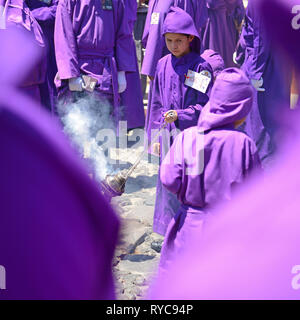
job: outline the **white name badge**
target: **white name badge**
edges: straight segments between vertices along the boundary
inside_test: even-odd
[[[157,12],[153,12],[151,16],[151,25],[158,25],[159,21],[160,13]]]
[[[206,93],[209,85],[211,81],[212,77],[211,73],[210,72],[206,70],[202,71],[199,73],[196,72],[191,70],[188,70],[188,73],[186,77],[185,84],[186,85],[194,89],[203,93]]]

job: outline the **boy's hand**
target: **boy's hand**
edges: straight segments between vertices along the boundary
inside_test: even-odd
[[[170,110],[164,114],[165,121],[168,123],[172,123],[176,121],[178,119],[178,115],[176,111],[177,110]]]
[[[160,156],[160,143],[154,143],[152,149],[153,147],[153,153],[158,156]]]

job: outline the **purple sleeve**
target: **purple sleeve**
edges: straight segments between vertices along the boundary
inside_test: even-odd
[[[178,115],[178,119],[175,123],[178,128],[182,131],[193,126],[197,125],[200,114],[204,106],[205,106],[209,99],[210,92],[212,88],[213,84],[213,80],[212,80],[207,90],[207,94],[199,93],[197,103],[193,105],[190,105],[184,109],[176,110]],[[213,72],[211,67],[208,63],[204,62],[206,63],[201,64],[200,69],[199,66],[197,72],[200,72],[205,70],[209,71],[213,76]]]
[[[47,7],[43,7],[37,8],[31,11],[35,19],[39,22],[50,22],[54,23],[55,19],[58,2],[58,0],[56,0],[51,6]]]
[[[240,169],[237,174],[233,180],[234,181],[231,185],[231,192],[235,193],[245,181],[252,178],[252,176],[263,175],[263,172],[260,159],[258,153],[256,146],[253,140],[247,137],[241,141],[243,143],[238,143],[235,147],[234,151],[236,154],[240,154],[239,159],[240,159],[237,165]]]
[[[245,37],[246,31],[245,26],[244,26],[241,33],[240,38],[237,45],[236,50],[236,61],[240,67],[241,66],[242,66],[245,60],[246,52],[246,48],[247,46],[245,41]]]
[[[137,1],[135,0],[124,0],[125,7],[127,10],[128,21],[130,25],[134,26],[134,24],[137,19]]]
[[[182,167],[183,159],[183,151],[184,133],[182,133],[177,136],[168,153],[164,159],[161,165],[160,172],[160,178],[162,183],[167,190],[174,194],[179,194],[182,185],[183,165]]]
[[[128,18],[126,14],[125,6],[123,0],[121,0],[116,3],[118,3],[116,23],[116,37],[115,52],[115,56],[117,64],[118,71],[132,72],[136,72],[136,64],[134,55],[132,55],[132,45],[131,47],[132,39],[132,34],[130,30],[128,22]]]
[[[179,110],[176,110],[178,115],[178,119],[176,122],[178,128],[182,131],[188,128],[196,125],[198,121],[198,119],[202,110],[203,106],[199,104],[195,104],[195,105],[188,106],[187,108]]]
[[[261,18],[259,13],[253,8],[249,8],[249,11],[252,16],[253,22],[253,49],[254,49],[252,62],[250,68],[250,75],[252,79],[259,80],[264,73],[266,65],[269,55],[269,48],[267,39],[263,35],[263,22]]]
[[[74,4],[72,0],[60,0],[57,8],[55,24],[55,31],[54,35],[55,43],[55,49],[58,72],[60,79],[68,79],[80,76],[80,70],[78,65],[78,61],[77,44],[73,29],[72,20],[71,18]]]

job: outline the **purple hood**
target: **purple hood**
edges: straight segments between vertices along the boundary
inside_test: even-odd
[[[225,67],[224,61],[220,54],[210,49],[206,49],[201,56],[204,60],[206,60],[211,66],[213,70],[215,76],[219,75],[224,69]]]
[[[186,12],[178,7],[171,7],[167,15],[163,25],[163,36],[167,33],[175,33],[191,35],[195,37],[191,45],[192,50],[196,52],[200,52],[201,44],[200,36],[197,30],[193,20],[191,16]]]
[[[198,122],[198,126],[202,132],[215,128],[227,126],[233,126],[235,122],[242,119],[247,116],[252,106],[254,91],[253,87],[243,71],[236,68],[227,68],[217,78],[211,93],[210,100],[202,111]]]

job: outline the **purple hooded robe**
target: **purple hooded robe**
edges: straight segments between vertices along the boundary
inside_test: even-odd
[[[235,21],[240,25],[242,21],[245,13],[244,5],[242,0],[206,0],[208,9],[208,14],[209,16],[203,38],[203,49],[211,49],[219,53],[224,60],[226,68],[235,66],[233,59],[233,55],[238,41],[239,35],[235,25]]]
[[[42,57],[39,57],[39,61],[27,76],[22,82],[18,82],[22,91],[39,103],[41,100],[39,89],[39,85],[45,81],[46,71],[46,53],[45,51],[46,47],[44,38],[42,30],[38,23],[32,14],[30,10],[24,1],[20,0],[0,0],[0,5],[7,5],[6,18],[6,24],[7,28],[14,26],[21,28],[31,34],[31,36],[34,40],[35,45],[43,49],[43,53]]]
[[[255,4],[256,0],[249,0],[243,33],[246,45],[245,51],[245,61],[242,68],[250,79],[258,80],[263,77],[263,87],[266,92],[257,92],[255,96],[253,107],[245,123],[243,130],[256,142],[262,162],[266,167],[269,166],[273,155],[276,150],[276,134],[279,127],[280,115],[285,111],[290,99],[291,69],[287,61],[276,50],[272,50],[272,41],[266,37],[263,23],[259,11],[256,10]]]
[[[186,11],[193,19],[198,33],[200,34],[201,28],[205,27],[207,19],[207,8],[204,0],[154,0],[150,2],[144,31],[143,40],[146,50],[141,73],[147,75],[154,77],[158,61],[169,52],[166,46],[162,31],[165,18],[171,6],[178,7]],[[201,46],[199,44],[196,50],[200,53]],[[154,18],[155,14],[158,19]]]
[[[137,59],[137,55],[136,50],[135,43],[132,35],[131,40],[130,38],[131,53],[135,58],[135,72],[130,72],[126,73],[127,88],[121,95],[121,105],[123,109],[121,120],[127,121],[127,128],[131,129],[139,127],[144,127],[145,121],[145,117],[143,101],[143,97],[140,77]],[[133,33],[134,25],[137,15],[137,0],[125,0],[126,15],[128,19],[129,27],[131,34]]]
[[[26,0],[26,3],[30,9],[33,16],[37,21],[41,27],[43,31],[44,36],[47,47],[47,64],[46,81],[40,85],[40,91],[42,103],[45,107],[53,113],[55,112],[55,108],[57,95],[57,91],[54,83],[54,79],[57,72],[57,68],[55,56],[54,41],[54,27],[57,5],[59,0],[50,0],[50,3],[46,3],[46,1],[40,0]]]
[[[153,92],[151,101],[147,113],[146,127],[148,139],[150,142],[156,131],[162,127],[164,121],[163,114],[169,110],[176,110],[178,115],[178,120],[171,124],[168,124],[163,133],[161,140],[161,157],[163,158],[166,154],[176,135],[178,130],[182,131],[187,128],[196,125],[203,106],[208,102],[210,89],[213,81],[210,81],[206,92],[202,92],[185,84],[189,69],[199,74],[207,71],[212,76],[212,70],[210,65],[195,52],[192,49],[191,52],[181,58],[177,58],[171,54],[169,54],[160,60],[158,64],[155,78],[153,82]],[[161,185],[160,179],[158,177],[153,230],[158,233],[164,235],[168,225],[178,208],[179,203],[175,197]],[[195,37],[194,42],[200,43],[199,35],[197,30],[190,15],[183,10],[177,7],[172,7],[165,20],[163,30],[163,34],[168,33],[178,33],[194,35]]]
[[[258,178],[244,188],[236,199],[224,207],[215,212],[215,218],[206,230],[205,241],[200,252],[198,249],[200,244],[195,242],[185,248],[186,253],[180,256],[168,269],[168,273],[161,274],[153,285],[148,298],[152,299],[175,300],[206,300],[210,299],[227,300],[253,300],[299,300],[299,278],[300,206],[299,195],[300,171],[294,169],[298,167],[300,153],[299,109],[288,115],[288,125],[282,133],[286,135],[286,130],[291,133],[281,144],[282,151],[277,154],[277,159],[273,170],[263,178]],[[300,73],[300,62],[299,58],[300,42],[300,34],[299,30],[291,28],[291,21],[296,20],[297,16],[291,9],[300,4],[298,0],[261,0],[263,19],[266,27],[268,39],[272,39],[274,46],[273,50],[280,50],[285,52],[287,60],[291,60],[295,64],[298,76]]]
[[[160,175],[163,186],[176,195],[180,202],[181,206],[175,217],[169,225],[161,255],[161,267],[164,268],[172,260],[171,256],[179,254],[181,249],[186,246],[185,239],[193,232],[200,236],[206,218],[210,210],[219,204],[232,198],[233,189],[243,182],[252,170],[260,167],[260,162],[255,144],[248,136],[241,132],[234,130],[234,123],[246,117],[251,108],[254,94],[252,86],[244,73],[235,67],[224,70],[217,78],[211,93],[210,100],[201,113],[198,125],[182,132],[176,139],[161,166],[161,171]]]
[[[115,298],[111,266],[118,230],[118,220],[112,209],[99,193],[99,188],[90,178],[82,163],[77,157],[62,133],[61,129],[47,113],[15,88],[17,79],[16,74],[23,76],[33,66],[33,62],[38,60],[38,54],[30,44],[30,39],[10,30],[0,31],[0,43],[4,45],[0,51],[0,62],[1,66],[0,81],[1,88],[0,93],[0,144],[3,149],[0,160],[0,199],[1,203],[0,224],[0,300],[25,299],[47,300],[52,299],[111,299]],[[3,289],[3,270],[6,270],[5,289]],[[24,65],[24,60],[29,61]],[[22,46],[22,51],[18,50]]]
[[[118,71],[132,72],[136,72],[136,60],[134,55],[132,55],[132,34],[129,28],[128,19],[123,0],[112,0],[110,5],[110,0],[83,0],[79,1],[71,0],[60,0],[57,9],[55,25],[55,42],[56,58],[58,69],[58,79],[57,83],[59,98],[61,94],[69,92],[67,79],[78,77],[83,74],[90,76],[97,79],[97,84],[94,92],[100,97],[107,99],[114,107],[114,114],[117,122],[120,118],[120,96],[118,92]]]

